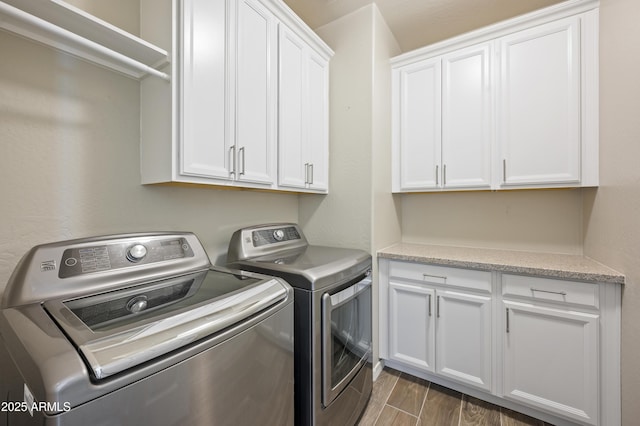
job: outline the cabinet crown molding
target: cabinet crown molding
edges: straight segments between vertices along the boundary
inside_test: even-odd
[[[439,55],[455,49],[466,47],[470,45],[490,40],[536,25],[548,22],[554,19],[559,19],[585,12],[599,7],[599,0],[569,0],[564,2],[509,19],[438,42],[398,55],[390,60],[392,67],[400,67],[412,63],[417,60]]]

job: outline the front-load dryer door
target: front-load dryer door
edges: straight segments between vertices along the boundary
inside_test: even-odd
[[[322,401],[326,408],[351,381],[366,362],[370,361],[372,349],[371,279],[368,274],[365,278],[337,293],[333,294],[325,293],[322,298],[322,336],[323,340],[322,361]]]

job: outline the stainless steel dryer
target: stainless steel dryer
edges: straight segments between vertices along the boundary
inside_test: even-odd
[[[354,425],[366,407],[372,388],[371,349],[371,255],[361,250],[310,245],[297,224],[271,224],[240,229],[233,234],[228,250],[227,261],[230,267],[282,277],[295,288],[295,417],[297,425]]]
[[[20,262],[7,285],[0,307],[0,396],[2,403],[0,424],[91,425],[216,425],[293,424],[293,292],[285,282],[277,278],[213,267],[198,239],[191,233],[144,233],[74,240],[34,247]]]

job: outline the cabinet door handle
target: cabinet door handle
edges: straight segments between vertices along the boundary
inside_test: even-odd
[[[446,276],[442,276],[434,275],[423,273],[423,279],[426,280],[429,278],[435,278],[443,280],[443,283],[447,284],[446,283],[447,278]]]
[[[530,288],[530,289],[532,293],[536,292],[540,292],[554,294],[565,296],[567,295],[567,293],[563,291],[553,291]]]
[[[241,147],[238,151],[238,155],[239,157],[241,153],[241,163],[240,161],[241,166],[241,170],[239,174],[240,175],[244,175],[245,173],[245,147]]]
[[[308,182],[311,186],[314,182],[314,165],[313,163],[309,163],[309,167],[310,171],[309,176],[310,174],[309,182]]]
[[[443,186],[446,186],[446,176],[447,178],[446,169],[446,165],[447,164],[443,165]]]
[[[304,183],[307,184],[309,183],[309,163],[305,163],[304,165],[305,169],[305,179]]]
[[[503,159],[503,183],[506,183],[506,159]]]
[[[230,162],[230,173],[231,175],[235,175],[236,171],[236,146],[232,145],[229,150]]]
[[[509,333],[510,328],[509,317],[509,308],[506,308],[506,333]]]
[[[430,293],[428,296],[428,305],[429,303],[428,316],[431,317],[432,315],[432,296]]]
[[[439,318],[440,318],[440,296],[437,296],[436,299],[436,317]]]
[[[439,165],[436,165],[435,170],[435,178],[436,186],[440,185],[439,184]]]

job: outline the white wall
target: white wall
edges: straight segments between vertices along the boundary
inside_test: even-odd
[[[621,353],[622,425],[636,425],[640,416],[640,406],[637,401],[640,390],[640,296],[640,142],[640,58],[640,27],[637,22],[640,15],[640,3],[636,0],[601,0],[600,5],[600,186],[596,189],[584,191],[584,250],[585,254],[622,272],[626,277],[622,300]]]
[[[4,55],[0,65],[0,201],[0,292],[4,287],[17,262],[27,250],[36,244],[91,235],[154,230],[182,230],[196,232],[214,260],[225,251],[232,231],[245,225],[274,221],[298,221],[298,195],[207,189],[191,187],[141,186],[139,170],[139,82],[0,31],[0,51]],[[114,17],[121,16],[128,22],[131,15],[136,15],[138,1],[119,2]]]

